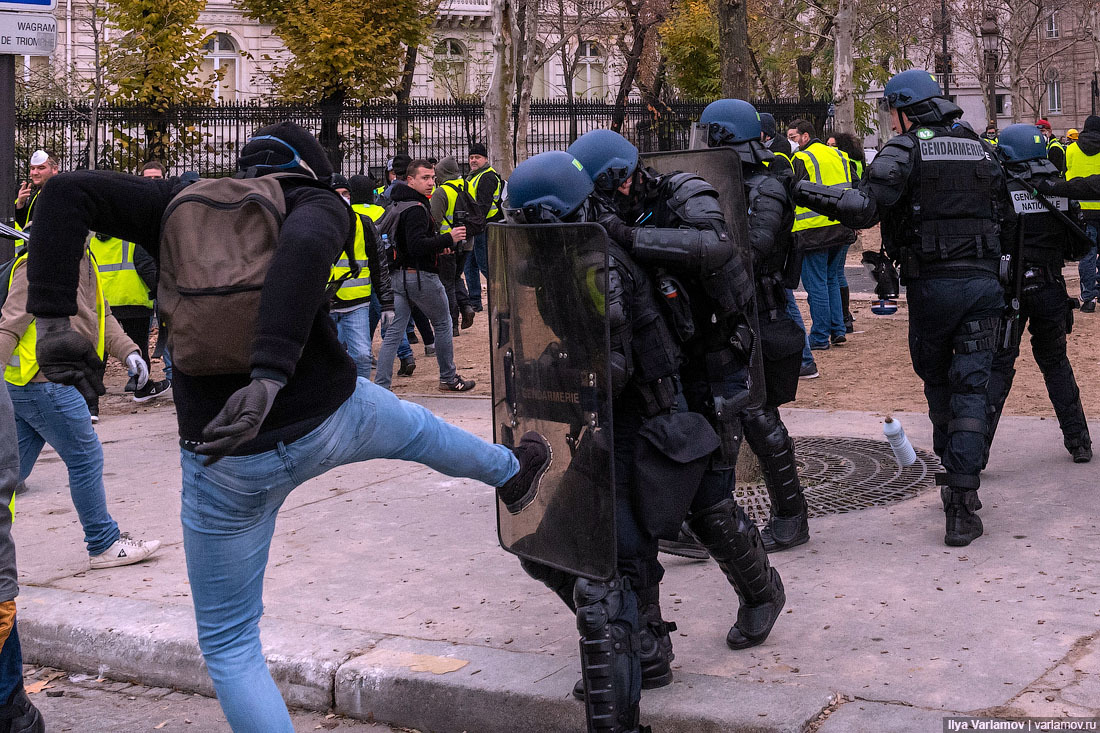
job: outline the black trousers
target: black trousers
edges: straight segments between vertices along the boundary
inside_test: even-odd
[[[115,317],[126,334],[139,348],[142,359],[149,365],[149,353],[150,319],[152,315],[151,309],[146,315],[137,317]]]
[[[1021,298],[1020,329],[1026,324],[1031,336],[1031,342],[1034,358],[1044,378],[1048,395],[1056,414],[1067,447],[1092,446],[1080,398],[1080,391],[1067,355],[1067,306],[1068,296],[1064,281],[1059,276],[1057,280],[1040,284],[1033,289],[1028,287]],[[1015,373],[1014,364],[1020,353],[1018,344],[1006,349],[1002,344],[994,357],[988,392],[992,411],[999,417],[1011,388]],[[994,439],[991,430],[990,443]]]
[[[988,388],[1004,305],[1004,291],[996,277],[922,278],[911,281],[906,288],[909,313],[909,346],[914,370],[923,381],[933,432],[934,448],[947,473],[946,484],[960,489],[977,488],[984,455],[990,417]]]
[[[450,255],[441,255],[438,259],[439,277],[446,291],[453,323],[458,324],[461,309],[469,304],[469,295],[462,275],[469,252],[463,251],[457,251]]]

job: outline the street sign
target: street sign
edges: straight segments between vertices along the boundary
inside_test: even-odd
[[[50,56],[57,46],[57,21],[52,15],[40,13],[13,12],[0,12],[0,54],[35,56]],[[12,3],[3,3],[4,6]]]
[[[56,9],[57,0],[5,0],[0,2],[0,11],[46,11]]]

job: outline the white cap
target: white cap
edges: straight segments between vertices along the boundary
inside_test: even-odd
[[[33,153],[30,159],[30,165],[44,165],[49,159],[50,155],[43,150],[39,149]]]

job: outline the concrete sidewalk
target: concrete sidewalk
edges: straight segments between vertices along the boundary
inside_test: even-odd
[[[1028,715],[1100,715],[1100,603],[1096,579],[1100,559],[1096,465],[1070,462],[1054,419],[1004,418],[982,488],[986,535],[966,549],[943,547],[943,514],[935,490],[898,504],[814,520],[810,544],[772,557],[787,587],[788,606],[765,645],[734,653],[723,642],[736,610],[735,594],[713,564],[667,557],[663,599],[666,618],[676,622],[676,683],[643,695],[643,719],[659,731],[798,731],[812,725],[823,731],[939,731],[942,717],[953,712]],[[473,481],[452,479],[415,465],[380,461],[337,469],[296,489],[281,511],[267,576],[263,638],[271,668],[289,703],[429,731],[583,731],[583,709],[569,694],[578,673],[575,621],[554,596],[521,572],[517,560],[497,546],[492,489]],[[123,530],[166,543],[155,558],[142,565],[90,572],[61,459],[44,452],[16,506],[21,577],[20,626],[27,661],[145,684],[211,692],[197,648],[179,526],[179,471],[173,412],[164,410],[104,418],[97,429],[105,447],[109,507]],[[881,437],[880,418],[862,412],[786,410],[793,434]],[[447,419],[488,438],[489,401],[477,398],[425,398],[422,402]],[[931,449],[930,426],[924,415],[900,415],[915,445]]]

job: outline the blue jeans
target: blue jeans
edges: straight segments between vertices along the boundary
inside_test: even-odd
[[[107,509],[103,480],[103,456],[102,447],[92,426],[87,402],[75,387],[47,382],[43,383],[32,382],[22,386],[7,384],[15,412],[20,456],[20,477],[23,481],[29,476],[45,443],[49,443],[61,457],[68,471],[70,494],[85,534],[85,541],[90,555],[102,554],[118,539],[120,533],[117,524]]]
[[[10,632],[0,651],[0,710],[15,692],[23,687],[23,676],[21,647],[17,627],[17,618],[13,618]]]
[[[848,283],[845,270],[845,264],[848,252],[851,246],[852,245],[842,245],[836,261],[837,267],[836,271],[838,284],[840,288],[848,288]]]
[[[353,310],[342,312],[331,312],[330,315],[337,328],[338,339],[345,347],[349,355],[355,363],[357,376],[370,379],[372,369],[371,362],[372,353],[371,348],[369,305],[365,303]]]
[[[473,237],[473,248],[466,260],[464,272],[470,302],[473,307],[480,310],[482,299],[481,295],[482,289],[480,275],[488,276],[487,231]]]
[[[382,457],[421,463],[449,476],[470,478],[499,487],[519,470],[518,460],[506,447],[489,443],[434,416],[428,409],[402,399],[364,379],[358,379],[355,392],[323,424],[297,441],[260,454],[227,457],[210,466],[203,466],[203,457],[181,449],[182,483],[182,521],[186,562],[195,608],[199,643],[223,711],[235,733],[294,733],[289,715],[266,665],[259,637],[263,578],[278,511],[287,495],[300,484],[335,467]]]
[[[802,283],[807,292],[811,321],[809,336],[810,344],[816,346],[829,345],[831,336],[843,335],[845,331],[840,293],[836,270],[841,247],[837,245],[826,249],[818,250],[805,253],[802,268]]]
[[[429,318],[436,337],[435,346],[440,382],[449,384],[456,379],[456,368],[453,355],[453,341],[451,315],[445,289],[436,273],[400,270],[392,273],[395,309],[394,328],[404,330],[412,315],[412,305],[417,306]],[[391,333],[384,336],[377,361],[376,383],[389,389],[392,379],[393,361],[399,347],[398,334]]]
[[[805,333],[806,330],[803,319],[795,298],[793,290],[787,288],[787,302],[786,311]],[[802,366],[809,366],[815,363],[812,353],[809,347],[808,335],[805,340],[802,355]]]
[[[170,381],[172,380],[173,366],[169,351],[166,349],[163,355],[164,372],[165,378]]]
[[[1078,267],[1080,279],[1081,301],[1088,302],[1096,300],[1100,291],[1098,284],[1097,257],[1097,247],[1095,243],[1088,253],[1078,263]],[[1086,222],[1085,231],[1093,242],[1097,242],[1097,224]]]
[[[380,303],[376,294],[372,294],[370,302],[369,315],[369,332],[372,341],[381,316],[381,312]],[[397,357],[402,360],[408,359],[414,356],[406,335],[402,340],[397,352]],[[381,332],[382,339],[386,338],[384,327]]]

